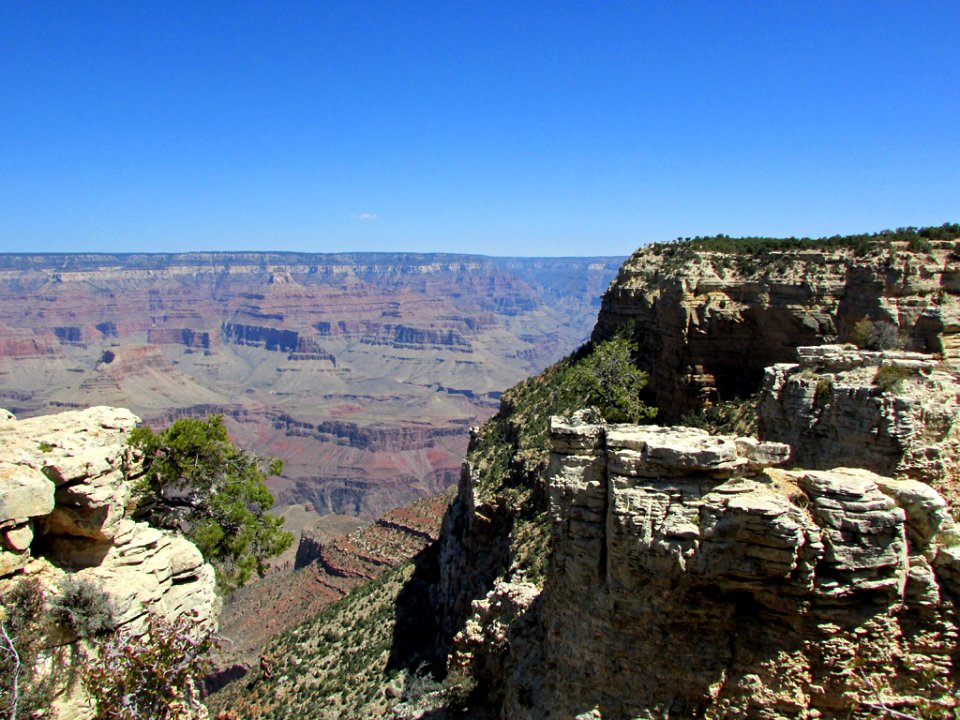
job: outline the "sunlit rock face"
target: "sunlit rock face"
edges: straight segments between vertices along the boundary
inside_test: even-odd
[[[882,474],[915,479],[931,485],[955,505],[960,507],[960,379],[936,356],[899,351],[869,352],[849,346],[798,347],[798,363],[774,365],[766,371],[759,411],[759,432],[763,438],[789,443],[794,449],[794,460],[805,467],[821,469],[846,465],[866,468]]]
[[[534,615],[536,621],[513,619],[511,654],[501,663],[504,683],[503,718],[584,717],[624,718],[751,717],[765,718],[838,717],[875,700],[874,688],[909,697],[918,691],[949,702],[948,685],[931,685],[930,676],[950,681],[956,651],[957,529],[940,494],[923,482],[890,479],[862,469],[790,470],[766,466],[788,460],[789,447],[676,427],[611,426],[558,418],[552,424],[553,452],[547,478],[554,554],[540,597],[528,598],[508,618]],[[489,614],[517,593],[498,586],[475,610]]]
[[[913,350],[937,354],[956,370],[960,365],[960,275],[952,242],[939,242],[922,252],[911,252],[906,243],[877,244],[874,250],[859,255],[850,249],[769,251],[759,256],[711,251],[692,252],[667,245],[643,247],[627,260],[603,301],[594,337],[603,338],[629,329],[640,344],[640,365],[650,373],[649,396],[652,404],[660,408],[662,417],[672,421],[710,401],[753,393],[760,386],[765,368],[778,363],[796,363],[798,347],[849,341],[857,335],[859,322],[872,322],[889,341]]]
[[[129,408],[155,427],[185,416],[224,415],[233,438],[245,448],[287,461],[283,476],[268,481],[280,504],[306,505],[317,512],[356,515],[371,519],[392,508],[435,493],[456,482],[470,427],[494,413],[501,391],[566,354],[588,338],[603,294],[623,258],[491,258],[438,254],[193,253],[178,255],[6,255],[0,259],[0,402],[20,417],[106,403]]]
[[[194,545],[177,533],[159,530],[131,519],[131,478],[143,471],[129,456],[126,438],[139,419],[127,409],[101,407],[18,420],[4,410],[0,425],[0,595],[28,577],[37,579],[48,596],[57,594],[64,577],[89,581],[105,593],[113,607],[114,628],[139,635],[147,630],[147,613],[158,614],[171,622],[184,617],[199,628],[216,627],[220,603],[215,591],[215,573]],[[55,711],[62,720],[92,718],[92,708],[77,687],[57,697]],[[68,634],[67,642],[78,641]]]

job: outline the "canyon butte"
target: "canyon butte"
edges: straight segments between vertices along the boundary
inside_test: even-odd
[[[292,598],[325,595],[296,627],[279,626],[260,649],[268,666],[237,667],[239,679],[207,698],[211,714],[240,718],[783,718],[956,717],[960,684],[960,523],[960,366],[960,225],[815,240],[703,238],[643,247],[625,262],[606,294],[589,344],[501,395],[499,412],[475,430],[450,503],[420,501],[338,539],[304,536],[289,587],[234,600],[224,618],[271,617]],[[638,368],[649,374],[642,401],[660,412],[643,423],[610,421],[616,409],[583,380],[585,367],[596,371],[612,346],[633,349],[620,368],[625,379]],[[4,520],[5,552],[15,557],[2,582],[16,582],[32,563],[57,562],[50,550],[78,524],[53,524],[47,501],[28,515]],[[20,466],[41,463],[33,450]],[[193,563],[189,578],[206,573]]]

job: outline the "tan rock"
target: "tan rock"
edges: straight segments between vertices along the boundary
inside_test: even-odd
[[[860,676],[848,674],[856,658],[922,657],[924,663],[950,662],[958,630],[949,609],[960,578],[960,541],[951,545],[954,528],[942,514],[946,502],[933,488],[914,481],[897,481],[860,468],[760,471],[758,460],[781,460],[787,455],[780,445],[764,450],[755,439],[710,436],[686,430],[558,422],[551,425],[560,429],[547,477],[553,547],[548,577],[535,602],[510,605],[509,583],[498,581],[474,609],[455,645],[454,660],[502,683],[496,694],[503,718],[576,717],[600,707],[602,717],[752,717],[755,708],[770,708],[761,718],[830,717],[873,696]],[[860,665],[869,683],[907,688],[912,677],[887,660]],[[934,620],[921,631],[900,621],[903,608]]]
[[[32,522],[28,522],[15,526],[11,527],[3,531],[4,545],[9,549],[19,552],[28,550],[32,541],[34,536]]]
[[[0,540],[0,577],[8,586],[24,573],[40,579],[48,595],[59,592],[59,580],[68,574],[91,581],[104,590],[114,604],[116,624],[135,634],[145,631],[146,612],[158,613],[170,620],[189,616],[198,626],[215,628],[220,604],[216,592],[215,574],[194,545],[181,536],[126,518],[132,492],[123,470],[128,461],[125,437],[138,420],[127,410],[109,408],[93,409],[19,421],[11,418],[0,422]],[[88,720],[93,714],[87,697],[80,691],[63,692],[55,704],[55,717]],[[35,558],[30,554],[36,538],[42,538],[44,557]]]
[[[609,338],[633,326],[640,367],[649,373],[648,391],[663,420],[676,422],[687,412],[702,408],[705,403],[755,392],[767,367],[780,363],[795,363],[799,359],[797,346],[821,346],[851,339],[857,323],[866,318],[886,325],[912,348],[934,351],[955,368],[960,352],[960,300],[952,251],[945,242],[927,254],[911,252],[905,245],[884,248],[879,242],[870,253],[858,255],[850,249],[768,251],[752,259],[740,254],[709,251],[683,252],[682,248],[643,247],[627,260],[604,297],[593,339]],[[929,359],[917,360],[901,352],[891,352],[891,361],[920,370],[929,367]],[[814,351],[826,365],[835,362],[830,350]],[[841,364],[858,361],[855,355],[835,356]]]
[[[824,469],[843,466],[865,468],[886,476],[915,479],[929,485],[949,501],[960,500],[960,379],[954,374],[934,369],[936,358],[916,353],[872,353],[836,346],[827,348],[834,367],[825,370],[817,348],[801,348],[801,364],[768,367],[759,408],[759,433],[763,439],[789,444],[793,449],[793,462],[804,467]],[[923,368],[908,368],[900,381],[885,389],[874,384],[880,365],[906,363],[905,357]]]
[[[50,513],[54,507],[54,485],[40,471],[28,466],[0,461],[0,520],[41,516]]]

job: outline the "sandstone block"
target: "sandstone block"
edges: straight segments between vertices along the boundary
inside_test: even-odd
[[[54,506],[54,484],[39,471],[34,468],[18,464],[14,465],[0,461],[0,520],[41,516],[51,513]]]
[[[932,539],[940,530],[941,526],[951,521],[949,509],[945,500],[937,491],[925,483],[914,480],[897,480],[878,476],[876,483],[880,490],[895,500],[906,513],[908,521],[908,536],[912,546],[917,552],[925,550]]]
[[[30,559],[29,553],[23,552],[9,552],[5,550],[0,550],[0,578],[9,575],[26,566]]]
[[[4,544],[8,549],[19,552],[28,550],[33,539],[34,535],[32,522],[25,522],[23,524],[11,527],[3,531],[4,540]]]

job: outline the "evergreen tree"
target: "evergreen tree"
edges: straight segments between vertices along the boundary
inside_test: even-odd
[[[267,514],[274,500],[264,482],[265,477],[282,473],[283,463],[277,459],[263,459],[237,447],[230,441],[221,415],[212,415],[206,420],[191,418],[178,419],[166,430],[156,433],[148,427],[137,428],[130,434],[129,443],[142,454],[145,473],[137,487],[141,494],[137,515],[160,527],[178,527],[199,549],[216,570],[219,588],[228,591],[243,585],[255,571],[261,575],[266,571],[266,559],[279,554],[291,544],[293,536],[282,529],[283,519]]]

